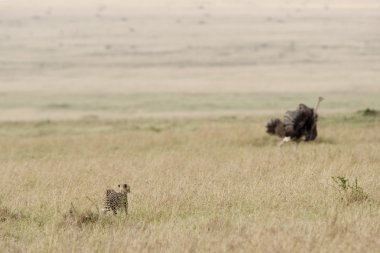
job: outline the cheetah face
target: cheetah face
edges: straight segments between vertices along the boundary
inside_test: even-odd
[[[130,186],[127,184],[119,184],[118,187],[122,189],[121,190],[125,192],[130,193]]]

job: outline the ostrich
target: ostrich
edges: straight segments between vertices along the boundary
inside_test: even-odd
[[[317,124],[318,116],[317,112],[320,102],[324,100],[324,98],[319,96],[315,109],[310,108],[303,104],[299,104],[297,110],[293,111],[287,111],[284,117],[283,121],[277,118],[269,121],[266,126],[266,132],[272,135],[276,135],[282,138],[282,140],[279,144],[279,148],[285,143],[291,141],[291,140],[296,142],[297,146],[301,140],[312,141],[316,139],[317,135]]]

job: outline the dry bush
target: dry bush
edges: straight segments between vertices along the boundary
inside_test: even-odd
[[[341,196],[341,200],[342,200],[347,204],[351,204],[351,203],[367,201],[369,198],[368,194],[365,192],[363,188],[358,185],[357,178],[352,182],[350,182],[350,180],[345,177],[339,176],[335,177],[332,177],[333,181],[334,181]]]
[[[0,207],[0,222],[4,222],[10,220],[15,220],[19,219],[23,217],[22,215],[14,212],[9,209],[10,208],[4,207]]]
[[[359,111],[357,112],[363,116],[370,117],[375,117],[380,116],[380,111],[378,110],[367,108],[364,110]]]
[[[70,208],[67,212],[63,214],[63,220],[69,224],[75,224],[80,228],[84,225],[95,223],[99,220],[99,213],[94,212],[91,210],[79,211],[75,208],[73,204],[71,202],[71,206]]]

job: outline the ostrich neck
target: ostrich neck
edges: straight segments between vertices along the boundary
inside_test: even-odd
[[[317,113],[317,111],[319,107],[320,103],[322,100],[323,99],[319,98],[315,107],[314,112],[315,113]]]

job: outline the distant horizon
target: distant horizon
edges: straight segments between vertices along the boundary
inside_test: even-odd
[[[369,92],[380,92],[380,72],[378,65],[380,59],[378,39],[380,35],[380,2],[373,0],[367,0],[363,2],[338,0],[333,2],[316,0],[305,1],[297,0],[285,2],[278,0],[250,2],[246,0],[230,1],[224,0],[220,1],[160,0],[156,1],[140,0],[124,1],[120,0],[102,1],[79,0],[75,1],[56,1],[38,0],[31,2],[1,0],[0,35],[0,92],[83,93],[161,93],[202,92],[206,93],[223,92],[237,93],[252,92],[317,92],[365,90]]]

